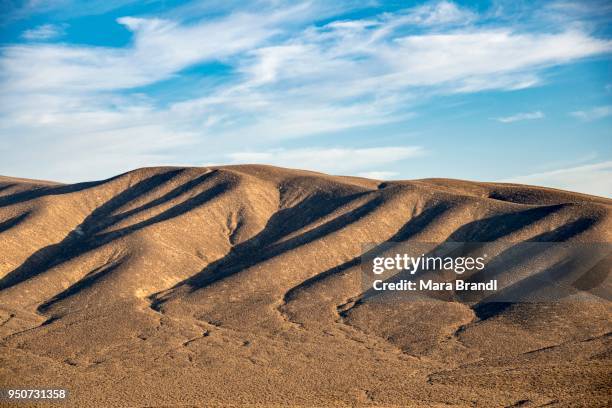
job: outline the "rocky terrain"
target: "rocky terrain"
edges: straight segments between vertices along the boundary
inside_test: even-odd
[[[365,296],[359,263],[366,243],[454,242],[545,242],[612,243],[612,199],[530,186],[433,179],[388,182],[255,165],[200,168],[143,168],[103,181],[67,185],[0,176],[0,385],[5,388],[68,388],[70,407],[143,406],[610,406],[612,386],[610,280],[610,256],[596,266],[599,295],[546,303],[512,302],[491,304],[441,301],[381,301],[380,295]],[[526,280],[540,268],[523,259]]]

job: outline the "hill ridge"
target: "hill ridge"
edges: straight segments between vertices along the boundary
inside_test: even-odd
[[[146,381],[148,370],[189,370],[188,381],[217,388],[207,391],[212,397],[228,402],[227,376],[238,369],[249,374],[236,390],[249,403],[262,402],[251,387],[264,385],[255,378],[257,370],[296,369],[329,382],[298,383],[270,374],[276,390],[294,388],[318,402],[316,395],[336,395],[331,390],[375,387],[386,404],[415,404],[407,395],[394,393],[374,376],[355,372],[367,368],[395,383],[411,372],[411,384],[423,388],[416,393],[441,392],[446,396],[439,401],[459,401],[470,394],[469,387],[459,384],[461,364],[485,364],[492,371],[499,360],[517,361],[532,350],[543,350],[547,364],[557,364],[555,351],[559,344],[575,344],[578,350],[572,361],[595,376],[604,368],[588,360],[604,350],[611,316],[607,302],[553,305],[538,309],[533,305],[512,304],[484,311],[481,305],[456,302],[394,302],[364,294],[360,264],[367,245],[422,242],[479,242],[512,245],[529,242],[611,243],[612,199],[538,187],[444,179],[385,181],[255,165],[195,167],[152,167],[135,170],[101,181],[72,184],[51,184],[0,177],[0,277],[1,345],[10,356],[35,362],[50,360],[59,365],[56,374],[42,370],[53,379],[59,372],[80,384],[78,375],[108,378],[126,370],[136,379],[125,384],[133,393],[137,381]],[[485,375],[473,377],[483,385],[477,400],[509,403],[526,389],[511,378],[503,394],[486,391],[489,378]],[[364,362],[342,360],[345,350],[362,354]],[[526,259],[527,278],[540,272],[539,266]],[[312,368],[299,360],[314,353],[320,354]],[[555,366],[561,378],[572,376],[572,368]],[[156,384],[186,383],[182,380],[158,378]],[[93,403],[89,396],[80,395],[81,407]],[[20,378],[36,378],[37,373],[20,371]],[[340,374],[350,368],[354,384]],[[531,399],[546,402],[546,394],[535,394]],[[374,367],[376,359],[385,361],[384,369]],[[341,401],[351,405],[353,390]],[[214,366],[217,378],[204,368]],[[583,342],[588,336],[600,346]],[[512,340],[507,348],[495,345]],[[528,369],[543,369],[540,362]]]

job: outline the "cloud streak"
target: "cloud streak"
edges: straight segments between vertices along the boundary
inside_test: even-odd
[[[584,193],[606,197],[612,197],[612,160],[603,162],[573,167],[511,178],[503,181],[507,182],[538,185],[573,191],[578,191]]]
[[[485,25],[482,15],[448,1],[433,2],[411,8],[350,19],[335,17],[329,6],[316,1],[302,3],[262,2],[247,10],[232,9],[213,18],[201,18],[192,5],[180,12],[157,16],[125,16],[116,21],[131,33],[131,42],[121,47],[80,45],[49,42],[4,45],[0,51],[0,138],[8,141],[11,150],[20,151],[25,139],[37,146],[51,146],[57,139],[66,143],[79,137],[97,142],[117,132],[127,139],[142,140],[143,131],[164,141],[161,145],[142,143],[122,152],[123,157],[155,157],[153,164],[163,164],[180,156],[188,144],[190,151],[202,151],[216,158],[248,140],[252,151],[262,151],[274,143],[407,121],[414,116],[413,109],[424,100],[444,95],[492,90],[515,90],[535,86],[545,80],[548,68],[611,52],[612,41],[595,37],[578,25],[559,31],[527,31],[509,24]],[[83,178],[98,177],[116,172],[116,157],[101,148],[99,155],[109,154],[108,171],[81,172]],[[174,98],[167,99],[152,91],[157,85],[178,83]],[[497,119],[505,123],[536,118],[542,112],[530,112]],[[201,66],[216,63],[225,69],[222,81]],[[73,180],[73,172],[62,173],[63,163],[55,163],[58,179]],[[32,39],[52,34],[39,29],[28,34]],[[350,172],[383,171],[378,168],[353,167]],[[5,164],[0,171],[16,171]],[[15,134],[23,136],[21,140],[10,139]],[[327,22],[321,23],[317,16],[325,16]],[[273,153],[269,160],[280,160]]]
[[[54,39],[59,37],[64,34],[64,26],[55,24],[44,24],[34,28],[24,31],[21,38],[32,41],[40,41]]]
[[[265,151],[252,151],[229,153],[227,157],[231,163],[270,164],[283,167],[299,168],[337,174],[350,174],[362,169],[375,168],[422,156],[426,153],[423,148],[418,146],[389,146],[387,147],[365,148],[312,148],[290,149],[273,149]],[[377,172],[375,173],[361,173],[370,175],[395,174],[387,172]]]
[[[540,111],[534,111],[532,112],[519,113],[509,116],[496,118],[496,120],[502,123],[511,123],[519,121],[542,119],[546,116]]]
[[[570,115],[581,120],[586,121],[592,121],[600,119],[607,117],[612,116],[612,105],[608,105],[604,106],[595,107],[590,109],[571,112]]]

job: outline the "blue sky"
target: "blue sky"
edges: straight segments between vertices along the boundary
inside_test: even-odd
[[[612,4],[605,1],[343,1],[136,1],[6,0],[1,2],[0,97],[0,174],[70,182],[104,178],[141,166],[261,163],[386,179],[439,177],[538,184],[612,197]]]

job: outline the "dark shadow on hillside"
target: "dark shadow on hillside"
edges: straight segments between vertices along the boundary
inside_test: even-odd
[[[23,264],[0,280],[0,289],[6,289],[43,272],[48,269],[108,243],[118,238],[159,222],[165,221],[187,212],[194,208],[203,204],[230,188],[230,183],[221,183],[201,192],[179,204],[166,210],[159,214],[148,219],[121,229],[106,233],[98,232],[126,217],[122,214],[113,217],[112,213],[132,200],[170,180],[177,176],[182,170],[173,170],[146,179],[127,189],[95,210],[84,222],[59,243],[45,247],[30,256]],[[214,171],[205,174],[174,189],[184,192],[194,187],[194,183],[199,185],[216,173]],[[155,205],[159,205],[179,195],[173,190],[165,195],[161,199],[155,200]],[[152,207],[147,204],[128,212],[132,215],[139,211]]]
[[[565,206],[561,204],[529,209],[515,213],[498,215],[467,223],[459,228],[443,243],[438,244],[432,243],[433,247],[425,256],[435,255],[444,244],[467,242],[469,250],[477,251],[479,246],[484,247],[507,235],[533,224],[551,214],[557,212]],[[527,243],[545,243],[564,242],[592,227],[597,220],[587,217],[583,217],[559,226],[552,230],[537,235],[526,241],[504,244],[510,246],[487,263],[487,268],[462,279],[469,281],[480,282],[495,278],[499,274],[503,274],[509,257],[518,262],[528,262],[536,253],[518,247]],[[557,264],[555,269],[541,271],[526,278],[506,289],[514,291],[515,299],[520,294],[527,296],[532,295],[556,279],[567,276],[568,271],[575,271]],[[379,292],[370,287],[359,296],[358,304],[377,299],[409,301],[413,298],[423,300],[431,296],[431,300],[461,301],[461,297],[446,297],[435,293],[414,295],[410,293],[393,296],[383,296],[387,292]],[[506,301],[508,293],[501,289],[499,298],[489,297],[474,305],[473,308],[477,316],[482,319],[490,318],[502,312],[515,303]],[[606,278],[608,274],[602,274],[600,268],[587,271],[589,277],[577,278],[575,281],[592,288]],[[401,241],[396,236],[370,251],[374,253],[380,253],[393,248],[393,242]],[[394,275],[386,282],[398,282],[403,279],[412,280],[414,276],[405,271]],[[426,225],[432,220],[425,217],[420,220],[415,219],[404,227],[407,231],[420,223]],[[465,256],[466,247],[460,247],[447,255]],[[572,284],[567,293],[576,293],[578,286]],[[505,264],[496,265],[497,258],[504,259]]]
[[[0,223],[0,233],[1,233],[10,229],[19,224],[23,221],[30,215],[30,211],[28,211],[18,215]]]
[[[39,187],[33,190],[23,191],[4,196],[0,196],[0,207],[4,207],[25,202],[45,196],[66,194],[80,191],[97,186],[110,180],[103,180],[101,181],[87,182],[74,184],[48,187]]]
[[[93,270],[81,280],[39,306],[36,310],[40,313],[46,313],[51,306],[91,286],[104,277],[110,274],[122,264],[125,258],[124,256],[122,258],[115,260]]]
[[[170,291],[180,286],[187,285],[194,290],[207,286],[251,266],[274,257],[281,253],[297,248],[340,229],[356,221],[370,213],[382,203],[382,198],[376,197],[354,209],[346,212],[327,222],[297,236],[279,243],[274,243],[277,239],[302,228],[314,221],[332,213],[337,209],[359,198],[366,196],[370,192],[362,192],[338,198],[315,196],[309,198],[292,207],[279,211],[272,216],[262,231],[256,236],[234,247],[229,254],[219,260],[212,263],[197,274],[173,286]],[[152,308],[157,308],[165,300],[152,295]]]
[[[496,215],[467,223],[456,230],[447,240],[451,242],[491,242],[520,230],[562,209],[564,204],[553,205],[538,207],[513,213]]]
[[[378,245],[366,252],[340,265],[325,271],[306,280],[288,291],[284,296],[284,302],[289,301],[294,293],[302,289],[333,275],[341,273],[353,267],[359,266],[362,262],[362,258],[368,256],[368,253],[376,253],[380,251],[382,247],[386,245],[405,241],[422,231],[437,217],[453,207],[447,203],[439,203],[431,207],[427,208],[404,224],[393,236],[381,244]]]
[[[557,263],[539,272],[529,276],[510,286],[499,291],[495,294],[482,300],[472,307],[478,319],[485,320],[503,312],[514,304],[520,303],[522,299],[528,300],[535,292],[540,291],[560,280],[565,274],[570,273],[575,269],[569,264]],[[527,262],[538,254],[541,249],[536,246],[531,250],[518,247],[525,243],[540,243],[563,242],[589,229],[596,221],[589,218],[580,218],[568,224],[563,225],[551,231],[539,234],[528,241],[518,243],[497,256],[501,261],[497,265],[495,258],[488,264],[486,269],[471,276],[467,281],[483,281],[495,278],[504,272],[503,263],[508,259],[513,259],[515,263],[519,264]],[[602,276],[597,269],[590,268],[575,282],[589,280],[589,291],[605,280],[607,275]],[[567,295],[583,290],[577,285],[566,288]],[[558,290],[558,300],[563,299],[562,292]],[[514,298],[516,301],[507,301]]]
[[[18,185],[15,183],[9,183],[1,186],[0,187],[0,192],[1,192],[8,189]]]

